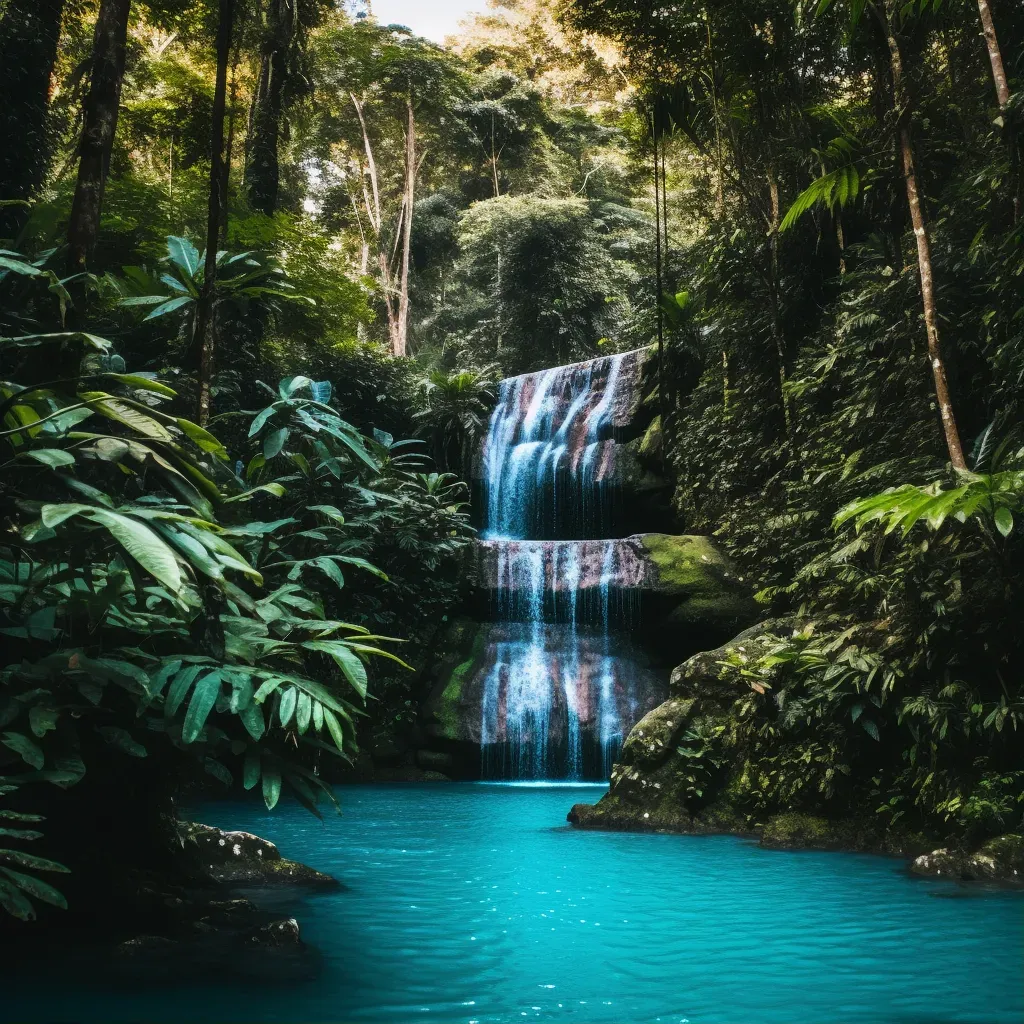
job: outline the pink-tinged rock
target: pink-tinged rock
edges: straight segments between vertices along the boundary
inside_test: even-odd
[[[542,746],[564,759],[575,741],[594,749],[610,741],[617,745],[640,718],[664,699],[667,687],[666,672],[653,667],[625,636],[575,631],[568,625],[500,622],[461,626],[461,653],[469,655],[459,664],[443,666],[438,683],[422,710],[429,742],[447,749],[459,745],[479,759],[482,748],[495,745]]]

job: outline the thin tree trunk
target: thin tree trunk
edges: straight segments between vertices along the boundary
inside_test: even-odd
[[[1000,108],[1005,108],[1009,102],[1010,92],[1007,78],[988,0],[978,0],[979,12],[991,66],[998,101]]]
[[[253,99],[245,178],[249,202],[253,209],[271,216],[277,210],[280,181],[279,157],[278,152],[287,61],[294,34],[294,0],[267,0],[267,22],[262,49],[259,79]]]
[[[914,159],[911,132],[911,112],[903,74],[902,57],[893,26],[891,9],[887,6],[884,27],[889,49],[895,108],[898,116],[898,141],[904,172],[906,194],[916,241],[923,310],[926,329],[928,351],[946,444],[953,467],[958,470],[967,470],[966,464],[952,406],[940,343],[938,311],[935,296],[930,244],[926,220],[921,201]]]
[[[0,149],[0,200],[31,201],[45,181],[52,154],[52,142],[48,116],[52,77],[56,60],[65,0],[10,0],[0,25],[0,137],[4,142]],[[16,205],[0,208],[0,237],[14,239],[27,219],[27,207]]]
[[[219,14],[216,48],[217,67],[211,127],[211,155],[206,252],[203,283],[197,307],[193,344],[194,349],[198,349],[198,380],[197,421],[204,426],[210,420],[211,390],[215,352],[216,278],[216,259],[221,227],[226,205],[224,164],[225,160],[224,130],[228,65],[230,57],[234,0],[219,0]]]
[[[95,25],[90,86],[84,105],[84,120],[79,152],[80,156],[78,176],[68,232],[70,270],[75,273],[85,270],[98,236],[104,190],[118,117],[126,53],[126,42],[131,0],[102,0]]]
[[[230,72],[230,98],[227,105],[228,128],[225,154],[223,162],[222,195],[225,213],[221,221],[220,248],[227,248],[227,235],[228,219],[226,211],[230,190],[230,182],[234,145],[236,117],[238,74],[238,66],[240,59],[241,41],[235,43],[234,52]]]
[[[174,133],[172,132],[169,146],[168,159],[168,209],[169,219],[173,231],[174,219]]]
[[[379,234],[381,227],[381,210],[377,170],[372,146],[369,136],[362,103],[353,92],[349,94],[357,114],[360,124],[373,198],[372,207],[367,196],[364,200],[371,226],[375,232]]]
[[[843,224],[841,209],[837,208],[835,215],[835,227],[837,244],[839,249],[839,268],[841,277],[845,275],[846,271],[845,248],[845,234]]]
[[[494,116],[492,111],[491,118],[491,161],[494,196],[496,198],[500,196],[500,191],[497,167],[497,155],[495,145]]]
[[[712,104],[715,130],[716,156],[716,199],[715,203],[716,219],[722,219],[725,211],[724,186],[725,173],[719,109],[719,102],[709,13],[705,7],[705,25],[706,29]]]
[[[770,268],[769,283],[771,306],[770,315],[771,331],[777,355],[780,396],[786,435],[791,436],[791,413],[786,391],[787,373],[786,375],[784,338],[781,323],[780,294],[780,268],[779,251],[780,221],[781,213],[778,181],[775,167],[771,164],[768,175],[770,207],[769,235],[770,239]]]
[[[415,119],[411,93],[407,97],[406,161],[405,176],[402,257],[399,289],[397,334],[394,355],[404,356],[408,355],[409,284],[411,251],[411,237],[415,197],[415,184],[417,167],[416,152]]]
[[[1004,121],[1004,131],[1010,154],[1014,180],[1012,186],[1012,195],[1014,224],[1020,220],[1022,213],[1022,200],[1018,149],[1016,136],[1008,109],[1010,91],[999,44],[988,0],[978,0],[979,13],[991,66],[998,104]]]
[[[659,410],[663,437],[667,430],[667,418],[665,372],[663,290],[663,281],[661,209],[664,203],[664,195],[659,196],[660,189],[658,126],[656,108],[652,108],[651,121],[652,132],[655,209],[655,234],[656,238],[655,255],[656,263],[655,272],[655,298],[657,333]],[[661,446],[662,470],[665,468],[667,442],[663,442]]]

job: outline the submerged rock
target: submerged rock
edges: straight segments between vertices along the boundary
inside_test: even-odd
[[[296,946],[301,942],[299,923],[294,917],[288,919],[272,921],[253,930],[241,938],[245,945],[269,948]]]
[[[287,884],[322,889],[338,888],[341,884],[331,876],[298,862],[283,858],[275,844],[250,833],[239,831],[225,831],[199,823],[179,822],[177,827],[183,850],[191,855],[198,868],[213,881],[224,884],[245,885]]]

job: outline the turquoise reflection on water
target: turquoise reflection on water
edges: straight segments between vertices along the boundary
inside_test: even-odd
[[[313,980],[277,986],[253,985],[122,992],[97,1005],[95,1019],[166,1021],[425,1021],[726,1022],[732,1024],[859,1022],[1016,1022],[1024,1019],[1024,899],[1019,893],[968,891],[951,883],[911,878],[901,861],[854,854],[767,851],[739,838],[580,832],[565,826],[565,813],[574,802],[598,799],[601,788],[576,785],[439,784],[342,787],[343,816],[320,824],[295,806],[270,814],[248,802],[207,804],[197,816],[217,825],[254,831],[275,840],[286,855],[298,857],[343,879],[349,891],[306,898],[290,909],[302,922],[304,938],[324,951],[323,971]]]

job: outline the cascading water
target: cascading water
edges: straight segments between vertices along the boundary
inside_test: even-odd
[[[589,538],[613,535],[616,494],[613,471],[615,418],[628,398],[618,391],[624,365],[639,354],[628,353],[504,380],[483,451],[486,518],[481,555],[492,576],[499,627],[483,689],[481,732],[484,778],[606,778],[626,732],[636,720],[648,681],[614,630],[635,624],[641,564],[627,540]]]

